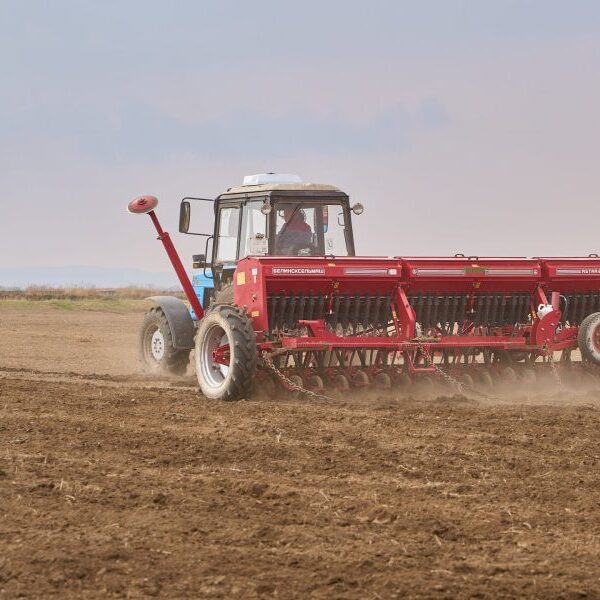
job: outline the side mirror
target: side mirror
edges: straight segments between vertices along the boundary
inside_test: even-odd
[[[189,201],[182,201],[180,205],[179,226],[179,233],[188,233],[189,229],[190,221],[191,207]]]
[[[364,206],[360,203],[355,203],[351,208],[352,212],[356,215],[359,215],[363,213],[364,211]]]

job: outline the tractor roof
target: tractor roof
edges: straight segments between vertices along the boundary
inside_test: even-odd
[[[333,185],[326,185],[319,183],[264,183],[259,185],[239,185],[230,188],[219,196],[219,198],[226,199],[255,197],[276,195],[287,196],[319,197],[329,197],[334,196],[348,198],[347,194]]]
[[[223,195],[236,194],[263,193],[268,193],[281,191],[290,192],[330,192],[341,193],[340,189],[332,185],[308,183],[267,183],[256,185],[247,185],[235,186],[228,189]]]

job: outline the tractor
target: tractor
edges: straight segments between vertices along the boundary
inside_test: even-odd
[[[185,197],[180,203],[179,232],[204,237],[204,254],[193,255],[193,277],[191,282],[168,233],[163,230],[155,211],[158,201],[154,196],[140,196],[128,204],[129,212],[149,214],[190,304],[171,296],[152,296],[153,307],[146,313],[139,335],[139,355],[146,371],[180,375],[187,370],[192,349],[199,388],[208,399],[235,400],[250,396],[257,388],[275,395],[281,390],[318,395],[328,388],[342,393],[372,385],[385,389],[431,378],[450,379],[469,389],[487,389],[498,379],[534,385],[542,372],[564,370],[595,380],[600,362],[600,259],[596,253],[583,257],[480,257],[475,255],[356,257],[351,217],[362,214],[364,207],[335,186],[305,183],[297,176],[268,173],[245,177],[242,185],[230,188],[215,199]],[[212,203],[215,214],[213,232],[193,231],[190,225],[200,203]]]

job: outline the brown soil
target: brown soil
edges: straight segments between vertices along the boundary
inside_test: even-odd
[[[258,399],[227,404],[206,401],[197,395],[192,380],[148,380],[136,374],[135,342],[139,313],[82,312],[42,306],[0,307],[0,597],[60,598],[151,597],[196,598],[363,598],[430,597],[435,598],[600,597],[600,481],[600,402],[597,390],[581,391],[575,396],[555,390],[548,396],[526,395],[494,404],[458,396],[433,396],[419,400],[387,396],[324,405],[317,402]]]

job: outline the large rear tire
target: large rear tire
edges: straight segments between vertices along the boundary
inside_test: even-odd
[[[596,312],[591,314],[584,318],[579,327],[578,334],[578,345],[583,359],[598,365],[600,364],[600,313]]]
[[[257,360],[256,338],[250,319],[243,310],[231,305],[219,304],[209,311],[201,321],[196,336],[195,359],[196,373],[201,391],[208,398],[228,401],[239,400],[249,395],[256,372]],[[215,351],[224,346],[230,347],[225,365],[215,359]]]
[[[155,307],[146,312],[139,332],[138,343],[138,353],[144,372],[155,374],[184,375],[189,362],[189,350],[178,350],[173,345],[173,336],[166,317],[161,308]]]

